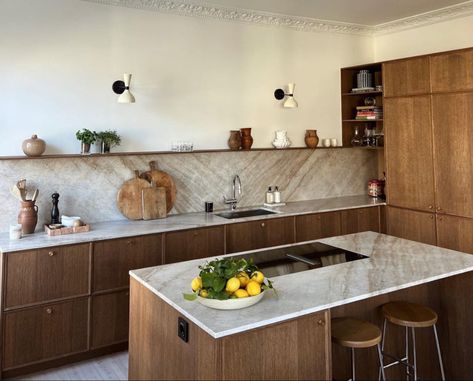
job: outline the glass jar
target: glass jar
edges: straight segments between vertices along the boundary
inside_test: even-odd
[[[359,127],[355,127],[354,135],[353,136],[351,140],[351,145],[355,147],[364,145],[363,144],[363,139],[359,131]]]

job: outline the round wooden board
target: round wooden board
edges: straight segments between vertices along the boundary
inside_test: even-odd
[[[164,187],[166,190],[166,204],[167,214],[171,211],[175,203],[177,190],[173,178],[169,174],[163,171],[159,170],[155,161],[150,161],[150,170],[141,174],[140,178],[146,179],[149,183],[154,182],[156,185],[156,187]]]
[[[126,181],[119,190],[117,196],[117,206],[120,211],[123,215],[129,219],[134,220],[139,220],[143,218],[142,203],[142,190],[146,188],[150,188],[151,184],[146,180],[142,178],[139,178],[137,173],[136,178]]]

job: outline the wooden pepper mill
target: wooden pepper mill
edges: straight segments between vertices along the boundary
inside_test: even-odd
[[[53,206],[51,212],[51,224],[59,224],[60,222],[60,214],[58,206],[59,199],[60,195],[57,193],[53,193],[51,197],[52,197],[52,202]]]

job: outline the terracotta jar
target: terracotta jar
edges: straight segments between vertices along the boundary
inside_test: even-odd
[[[38,208],[34,201],[25,201],[21,203],[21,207],[20,212],[18,216],[18,223],[22,225],[22,234],[29,234],[34,233],[38,218]]]
[[[315,149],[317,146],[319,142],[319,138],[317,134],[317,130],[306,130],[305,139],[305,143],[308,148],[310,148]]]
[[[241,130],[240,128],[241,134],[241,145],[243,150],[250,150],[253,143],[253,138],[251,135],[251,128],[242,128]]]
[[[40,156],[44,153],[46,148],[46,144],[44,140],[38,138],[37,135],[31,135],[33,136],[29,139],[24,140],[22,144],[22,149],[24,153],[28,156],[33,157]]]
[[[241,138],[240,131],[236,130],[231,130],[230,132],[230,136],[228,140],[228,145],[230,149],[235,151],[240,149],[241,145]]]

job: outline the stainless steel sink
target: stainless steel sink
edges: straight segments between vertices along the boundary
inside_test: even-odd
[[[227,219],[236,219],[241,218],[258,216],[272,214],[276,214],[276,212],[264,209],[252,209],[254,210],[238,211],[233,211],[223,212],[216,215]]]

